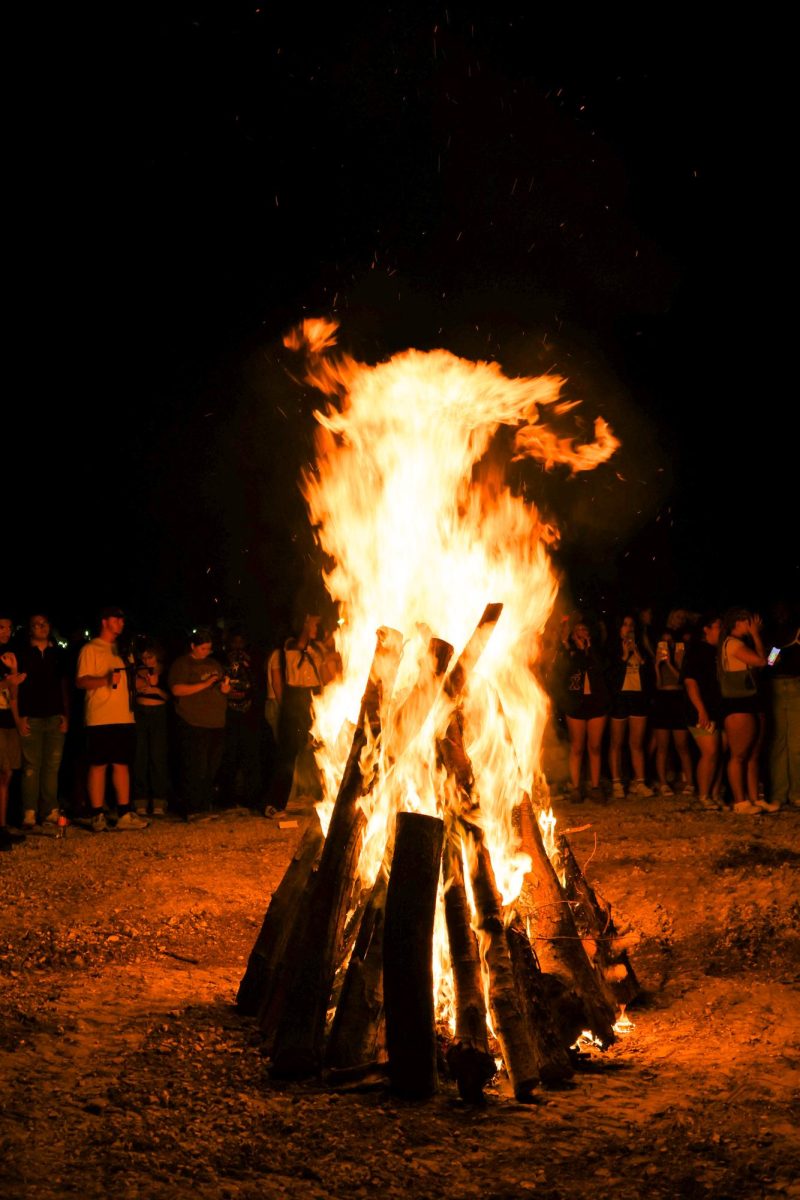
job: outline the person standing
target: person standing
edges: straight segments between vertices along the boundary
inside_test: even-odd
[[[724,726],[728,741],[728,780],[733,800],[732,811],[739,815],[755,815],[762,811],[776,812],[781,805],[760,799],[758,792],[758,751],[762,705],[753,671],[765,667],[767,662],[761,635],[761,617],[747,609],[736,607],[728,610],[723,617],[718,649],[718,659]]]
[[[29,617],[27,641],[18,654],[19,668],[26,678],[19,688],[18,699],[23,767],[21,784],[23,811],[23,827],[32,828],[38,819],[41,823],[56,825],[59,813],[58,783],[65,739],[68,729],[69,697],[63,652],[52,637],[50,619],[40,611]]]
[[[183,814],[187,819],[212,810],[215,780],[221,764],[224,744],[227,705],[230,682],[221,663],[212,656],[212,632],[205,627],[192,632],[189,652],[175,660],[169,671],[168,685],[176,704],[178,739],[180,791]]]
[[[775,805],[800,808],[800,623],[787,604],[775,605],[774,646],[778,653],[769,671],[772,722],[770,749],[770,801]]]
[[[165,816],[169,786],[167,718],[169,694],[163,679],[163,655],[156,643],[148,642],[141,649],[135,674],[136,704],[135,720],[137,733],[134,766],[134,799],[136,810],[140,816],[147,816],[150,805],[154,816]]]
[[[85,692],[85,721],[88,765],[87,788],[92,813],[91,827],[94,832],[104,832],[108,826],[104,806],[107,770],[111,765],[111,775],[117,803],[117,830],[143,830],[149,823],[132,810],[130,802],[130,772],[135,752],[136,736],[133,674],[132,664],[120,655],[117,643],[124,630],[125,614],[120,608],[111,607],[101,610],[99,635],[83,647],[78,658],[76,686]]]
[[[13,771],[19,769],[21,762],[20,742],[18,733],[19,717],[17,706],[17,690],[21,679],[16,656],[9,648],[13,625],[10,617],[0,615],[0,851],[9,850],[17,843],[26,839],[24,834],[12,832],[6,827],[9,787]]]
[[[254,701],[255,683],[246,636],[240,631],[231,633],[226,649],[226,667],[230,685],[228,697],[223,758],[219,773],[220,791],[230,803],[239,795],[247,807],[257,807],[261,793],[261,775],[259,755],[259,713]]]

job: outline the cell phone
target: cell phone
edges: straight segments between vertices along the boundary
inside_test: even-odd
[[[780,648],[776,647],[772,647],[767,657],[767,664],[771,666],[775,665],[780,655]]]

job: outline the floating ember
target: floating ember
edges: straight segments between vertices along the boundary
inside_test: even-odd
[[[336,325],[307,320],[285,343],[306,355],[306,379],[329,398],[317,418],[317,459],[301,483],[319,543],[333,564],[325,581],[342,614],[336,640],[344,671],[315,701],[314,732],[325,797],[268,911],[239,993],[240,1008],[258,1014],[276,1076],[357,1071],[388,1059],[391,1084],[403,1095],[425,1095],[436,1088],[436,1031],[447,1043],[447,1065],[465,1098],[477,1099],[500,1053],[518,1097],[537,1083],[564,1079],[573,1073],[568,1048],[584,1028],[603,1046],[614,1040],[614,985],[636,990],[632,970],[614,957],[614,932],[608,911],[583,878],[565,838],[557,838],[539,757],[549,703],[535,675],[542,633],[558,592],[548,550],[558,535],[504,480],[500,453],[587,471],[610,457],[619,443],[600,417],[589,445],[555,435],[544,418],[569,412],[558,376],[508,379],[496,364],[470,362],[447,353],[407,351],[373,367],[334,352]]]

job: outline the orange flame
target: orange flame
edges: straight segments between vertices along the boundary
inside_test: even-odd
[[[557,583],[546,548],[557,536],[532,505],[512,493],[490,462],[495,436],[503,425],[515,430],[514,455],[585,471],[608,459],[619,444],[604,421],[595,422],[595,442],[583,445],[555,435],[542,422],[542,411],[566,412],[575,405],[560,399],[563,380],[555,376],[508,378],[497,364],[467,361],[440,349],[426,354],[411,349],[373,367],[332,351],[336,342],[336,323],[309,319],[285,338],[286,346],[307,353],[305,378],[331,399],[317,412],[316,463],[303,475],[302,490],[322,548],[334,563],[324,580],[343,617],[335,636],[344,674],[315,700],[315,732],[325,795],[319,814],[326,825],[349,748],[348,723],[356,722],[374,648],[376,628],[389,625],[406,639],[392,700],[395,719],[414,683],[432,635],[448,641],[459,655],[489,601],[503,603],[503,612],[472,675],[462,703],[466,748],[473,766],[478,804],[474,819],[482,828],[505,904],[515,899],[531,860],[518,852],[511,814],[536,777],[548,703],[534,673],[542,631],[556,599]],[[360,871],[367,884],[376,876],[394,811],[409,808],[441,816],[446,788],[435,754],[435,731],[447,714],[445,697],[390,770],[386,762],[379,783],[363,801],[368,824]],[[373,743],[364,758],[380,760],[384,747]]]

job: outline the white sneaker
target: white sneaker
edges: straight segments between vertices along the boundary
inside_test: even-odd
[[[135,810],[137,814],[144,818],[148,817],[147,816],[147,801],[141,801],[136,803]]]
[[[782,807],[779,801],[769,801],[762,797],[760,797],[755,803],[760,810],[770,813],[777,813]]]
[[[36,812],[33,810],[25,810],[22,823],[23,828],[33,828],[36,824]]]
[[[675,793],[668,783],[660,784],[657,791],[662,798],[674,798]]]
[[[755,804],[747,800],[732,804],[732,812],[738,815],[758,815],[762,810]]]
[[[164,816],[166,811],[165,801],[155,800],[153,801],[152,816]]]
[[[118,819],[116,826],[117,830],[124,830],[143,829],[148,827],[149,821],[144,819],[132,811],[129,811]]]
[[[48,824],[55,825],[58,823],[59,811],[57,808],[53,808],[43,819],[43,824]]]
[[[611,794],[613,799],[625,799],[625,790],[621,780],[612,780]]]
[[[654,796],[654,790],[647,786],[644,780],[634,780],[629,789],[628,795],[633,797],[648,798]]]

